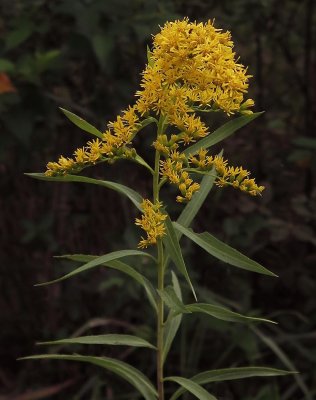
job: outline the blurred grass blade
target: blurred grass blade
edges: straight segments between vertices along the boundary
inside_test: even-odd
[[[182,318],[182,314],[175,316],[172,315],[173,311],[170,309],[169,315],[165,324],[164,335],[163,358],[164,363],[169,351],[172,343],[175,337],[181,323]],[[172,278],[172,282],[174,291],[179,300],[182,302],[182,297],[180,285],[177,277],[175,273],[171,270]]]
[[[173,377],[168,377],[163,380],[167,381],[171,381],[175,382],[181,386],[187,391],[188,391],[200,400],[218,400],[214,396],[210,394],[203,388],[200,385],[193,381],[189,379],[181,377],[175,376],[171,376]]]
[[[112,260],[114,261],[109,261],[102,264],[108,267],[119,271],[124,273],[131,277],[136,281],[143,286],[146,292],[148,299],[153,307],[157,312],[157,305],[156,301],[157,295],[155,290],[150,281],[144,276],[129,265],[118,260]],[[57,256],[57,258],[63,258],[75,261],[82,262],[86,263],[96,259],[98,256],[78,254],[72,255]]]
[[[272,368],[260,367],[240,367],[236,368],[232,368],[215,370],[206,371],[198,374],[189,379],[201,385],[206,384],[213,382],[221,382],[223,381],[241,379],[255,377],[264,377],[285,375],[292,374],[292,371],[286,371]],[[170,400],[175,400],[187,390],[180,388],[173,394]]]
[[[141,372],[132,366],[124,362],[115,359],[104,357],[83,356],[79,355],[64,355],[51,354],[47,355],[38,355],[20,358],[20,360],[47,359],[64,360],[73,361],[84,362],[96,365],[106,369],[118,375],[127,381],[139,391],[143,395],[146,400],[154,400],[158,397],[156,390],[152,384],[146,376]]]
[[[277,356],[287,368],[289,368],[292,373],[295,373],[294,379],[295,379],[297,384],[300,388],[306,397],[306,400],[313,400],[313,397],[300,375],[296,374],[297,370],[295,366],[292,362],[278,345],[269,337],[264,334],[258,329],[254,327],[251,327],[252,330],[261,340],[264,343],[271,349],[273,353],[277,355]]]
[[[92,125],[80,117],[73,113],[63,108],[59,107],[60,109],[71,122],[81,129],[101,139],[102,139],[103,136],[101,131],[100,131]]]
[[[175,265],[179,271],[185,278],[190,287],[196,301],[196,294],[187,271],[185,263],[183,258],[181,249],[178,240],[177,236],[172,223],[168,215],[166,221],[165,219],[166,234],[163,238],[163,242],[167,250],[168,255],[170,256]]]
[[[217,129],[211,134],[189,147],[183,152],[187,156],[191,154],[197,153],[201,148],[206,149],[214,145],[227,138],[237,131],[237,130],[246,125],[259,116],[264,112],[258,112],[248,115],[244,115],[226,123]]]
[[[260,273],[266,275],[272,276],[276,276],[276,275],[258,263],[252,260],[238,251],[206,232],[200,234],[194,233],[191,229],[187,229],[175,221],[173,224],[175,228],[186,236],[210,254],[218,259],[236,267],[250,271]]]
[[[143,339],[136,336],[131,335],[119,334],[106,334],[102,335],[98,335],[77,337],[45,342],[40,342],[36,344],[43,345],[52,345],[75,344],[80,344],[103,345],[120,345],[138,347],[145,347],[155,349],[156,347],[151,344],[147,341]]]
[[[99,185],[115,191],[129,198],[138,209],[142,211],[140,204],[142,201],[142,196],[132,189],[124,185],[115,182],[96,179],[78,175],[71,175],[57,176],[53,177],[47,176],[43,173],[26,173],[25,175],[29,176],[33,178],[46,181],[67,182],[79,182]]]
[[[90,269],[101,265],[107,262],[119,259],[124,257],[131,256],[144,256],[148,257],[153,258],[151,255],[145,252],[137,250],[122,250],[118,251],[112,252],[102,256],[97,257],[87,263],[67,274],[57,279],[47,282],[41,283],[34,286],[43,286],[62,281],[78,274],[86,271]]]

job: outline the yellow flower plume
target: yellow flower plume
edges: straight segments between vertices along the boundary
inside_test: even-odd
[[[162,204],[161,202],[154,204],[147,199],[144,199],[141,204],[143,214],[141,218],[136,218],[135,224],[141,227],[145,231],[147,235],[146,239],[142,238],[138,246],[140,248],[145,248],[149,246],[157,243],[157,240],[163,237],[165,233],[165,227],[164,222],[167,216],[160,211]]]

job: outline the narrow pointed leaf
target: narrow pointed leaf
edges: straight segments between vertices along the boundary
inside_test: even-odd
[[[194,313],[194,312],[206,314],[218,319],[231,322],[239,322],[243,323],[258,322],[263,322],[274,323],[273,321],[266,319],[255,317],[245,316],[241,314],[235,312],[225,307],[220,306],[206,303],[196,303],[185,305],[182,302],[177,296],[174,290],[171,286],[167,286],[163,291],[159,291],[159,293],[168,307],[173,310],[175,314],[184,313]]]
[[[147,169],[153,174],[154,174],[154,171],[150,166],[142,157],[137,154],[135,158],[133,160],[138,163],[138,164],[143,166]]]
[[[119,334],[105,334],[103,335],[98,335],[77,337],[45,342],[37,343],[40,345],[52,345],[75,344],[80,344],[103,345],[122,345],[136,347],[145,347],[155,349],[156,347],[151,344],[147,341],[143,339],[136,336],[131,335]]]
[[[143,286],[146,292],[148,299],[153,307],[157,312],[156,292],[150,281],[144,276],[129,265],[118,260],[112,260],[114,261],[109,261],[102,264],[110,268],[117,270],[126,274],[131,277],[136,281]],[[75,261],[82,262],[86,263],[96,259],[99,256],[78,254],[70,255],[59,256],[56,258],[63,258]]]
[[[133,203],[140,211],[142,210],[140,204],[142,201],[142,196],[132,189],[124,185],[114,182],[90,178],[85,176],[75,175],[71,175],[57,176],[53,177],[47,176],[43,173],[26,173],[25,175],[29,176],[36,179],[48,181],[67,182],[80,182],[99,185],[114,190],[119,193],[129,198]]]
[[[164,335],[163,358],[163,362],[164,362],[169,352],[172,343],[180,326],[182,318],[182,314],[176,315],[178,316],[173,316],[173,312],[174,311],[170,310],[169,315],[166,322],[164,331]],[[182,297],[180,285],[176,275],[173,271],[171,271],[172,277],[173,288],[178,299],[182,302]]]
[[[241,379],[255,377],[265,377],[285,375],[292,374],[292,371],[286,371],[272,368],[262,367],[240,367],[236,368],[232,368],[215,370],[206,371],[198,374],[189,379],[201,385],[206,384],[213,382],[219,382],[223,381]],[[170,400],[175,400],[187,390],[180,388],[173,394]]]
[[[122,251],[117,251],[106,254],[107,255],[100,256],[92,260],[78,268],[67,274],[59,278],[52,281],[47,282],[38,284],[35,286],[42,286],[50,284],[59,282],[64,280],[95,267],[99,266],[108,262],[116,260],[124,257],[131,256],[144,256],[153,258],[151,255],[145,252],[137,250],[120,250]]]
[[[276,276],[276,275],[258,263],[252,260],[238,251],[206,232],[199,234],[196,233],[191,230],[184,227],[176,222],[173,223],[175,228],[186,236],[210,254],[218,259],[236,267],[247,270],[271,276]]]
[[[79,355],[69,355],[49,354],[47,355],[38,355],[27,357],[22,358],[19,360],[46,359],[64,360],[73,361],[84,362],[96,365],[106,369],[121,377],[127,381],[139,391],[143,395],[146,400],[155,400],[158,396],[157,392],[147,377],[141,372],[127,363],[115,359],[104,357],[83,356]]]
[[[189,379],[181,377],[175,376],[171,376],[173,377],[168,377],[163,380],[167,381],[171,381],[175,382],[191,393],[200,400],[218,400],[214,396],[210,394],[203,388],[200,385],[193,381]]]
[[[166,234],[163,239],[163,242],[167,250],[168,255],[170,256],[175,265],[179,271],[185,278],[190,287],[195,299],[197,299],[196,296],[195,291],[192,284],[183,259],[182,252],[178,240],[177,236],[172,223],[168,215],[166,221],[165,219]]]
[[[73,113],[67,110],[60,107],[60,109],[71,122],[81,129],[101,139],[102,139],[102,132],[100,131],[92,125],[80,117]]]
[[[197,153],[201,148],[206,149],[216,144],[230,136],[239,129],[258,117],[264,112],[257,112],[259,113],[254,113],[250,115],[246,115],[236,118],[233,120],[226,123],[217,129],[211,134],[189,147],[184,151],[185,155],[193,154]]]
[[[244,323],[255,322],[276,323],[267,319],[256,317],[245,316],[230,310],[224,307],[219,306],[205,303],[196,303],[192,304],[186,305],[186,309],[191,312],[205,313],[218,319],[231,322],[239,322]]]

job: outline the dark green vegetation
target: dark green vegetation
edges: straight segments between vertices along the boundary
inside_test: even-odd
[[[151,342],[154,335],[152,311],[141,306],[146,294],[137,283],[128,282],[119,271],[104,268],[52,286],[33,288],[33,284],[54,279],[72,270],[79,264],[63,260],[53,260],[53,255],[78,253],[99,255],[125,248],[134,248],[141,232],[132,224],[138,212],[129,201],[106,188],[81,183],[55,184],[31,180],[23,176],[23,172],[44,171],[45,161],[55,160],[60,154],[71,155],[74,149],[85,143],[90,137],[72,125],[59,110],[60,106],[80,115],[102,130],[107,122],[131,102],[146,60],[146,46],[158,25],[175,18],[185,16],[200,20],[215,17],[218,25],[231,30],[242,61],[253,76],[250,92],[256,102],[256,111],[268,111],[224,143],[225,151],[231,162],[251,170],[258,181],[267,187],[262,199],[248,197],[236,191],[213,189],[193,228],[195,232],[209,231],[265,266],[281,278],[273,278],[250,274],[220,264],[183,238],[187,266],[202,303],[211,299],[245,315],[263,315],[280,323],[250,327],[211,320],[202,316],[186,317],[167,364],[171,372],[191,378],[200,370],[259,364],[301,371],[300,375],[259,381],[252,379],[218,384],[212,391],[228,400],[272,400],[311,399],[315,396],[316,336],[316,262],[315,121],[315,30],[316,8],[310,0],[280,2],[275,0],[191,1],[109,0],[27,1],[23,2],[3,0],[0,7],[0,71],[8,75],[17,91],[0,94],[0,164],[1,288],[0,305],[1,332],[0,393],[4,399],[16,398],[29,391],[33,392],[27,399],[46,398],[56,392],[55,399],[123,399],[122,393],[130,393],[125,399],[136,399],[132,387],[112,375],[83,364],[59,362],[15,362],[17,357],[39,352],[33,343],[74,336],[115,333],[136,334]],[[141,181],[138,166],[122,162],[120,168],[96,167],[86,174],[108,180],[116,179],[147,196],[151,182]],[[155,365],[148,350],[116,346],[95,347],[89,348],[88,354],[112,356],[136,365],[149,376],[154,374]],[[138,140],[138,149],[146,160],[152,156],[141,151],[152,139],[150,127]],[[138,267],[149,278],[155,275],[149,262]],[[184,304],[194,303],[189,288],[185,294]],[[64,350],[84,353],[85,348],[79,345]],[[0,89],[5,79],[1,74]],[[179,213],[180,207],[169,212]],[[213,130],[224,121],[218,121]]]

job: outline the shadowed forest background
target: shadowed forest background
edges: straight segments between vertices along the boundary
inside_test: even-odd
[[[222,1],[202,0],[86,0],[36,1],[0,0],[0,262],[0,400],[67,399],[71,400],[138,399],[130,386],[111,374],[90,366],[58,361],[15,361],[18,357],[47,351],[35,346],[35,342],[67,337],[75,334],[136,333],[150,341],[155,337],[154,320],[141,288],[115,271],[103,268],[52,286],[33,288],[35,283],[49,280],[73,268],[72,263],[54,259],[54,255],[80,253],[97,255],[120,249],[135,248],[141,232],[133,223],[138,213],[128,201],[107,189],[79,183],[50,183],[31,180],[22,173],[44,171],[47,162],[70,154],[89,139],[88,135],[70,123],[57,107],[63,107],[81,116],[102,130],[123,109],[132,104],[146,60],[146,45],[151,45],[151,38],[165,22],[187,16],[192,20],[202,21],[215,18],[216,27],[231,30],[236,51],[253,76],[250,83],[250,97],[254,98],[256,111],[266,110],[264,114],[221,144],[232,165],[241,165],[252,172],[258,183],[267,186],[262,198],[253,198],[235,190],[214,188],[195,223],[194,230],[200,232],[207,230],[267,267],[280,277],[274,278],[234,270],[212,258],[191,243],[183,241],[187,267],[204,300],[214,299],[246,314],[259,314],[278,321],[278,325],[252,327],[193,316],[185,317],[165,369],[186,376],[194,375],[202,367],[212,369],[232,366],[261,365],[301,371],[299,375],[268,379],[252,379],[218,384],[214,390],[220,400],[312,400],[316,393],[316,191],[315,186],[316,116],[316,5],[313,1],[243,0]],[[90,176],[118,181],[132,187],[144,196],[150,196],[151,179],[138,166],[124,161],[111,166],[103,164],[84,172]],[[147,350],[97,347],[87,350],[78,346],[64,350],[98,355],[115,356],[137,366],[149,376],[154,376],[155,363]],[[154,132],[149,129],[138,136],[135,144],[144,158],[150,160],[153,152],[149,148]],[[176,216],[183,207],[175,204],[168,209]],[[225,119],[212,121],[211,132]],[[156,271],[142,270],[149,278],[154,278]]]

